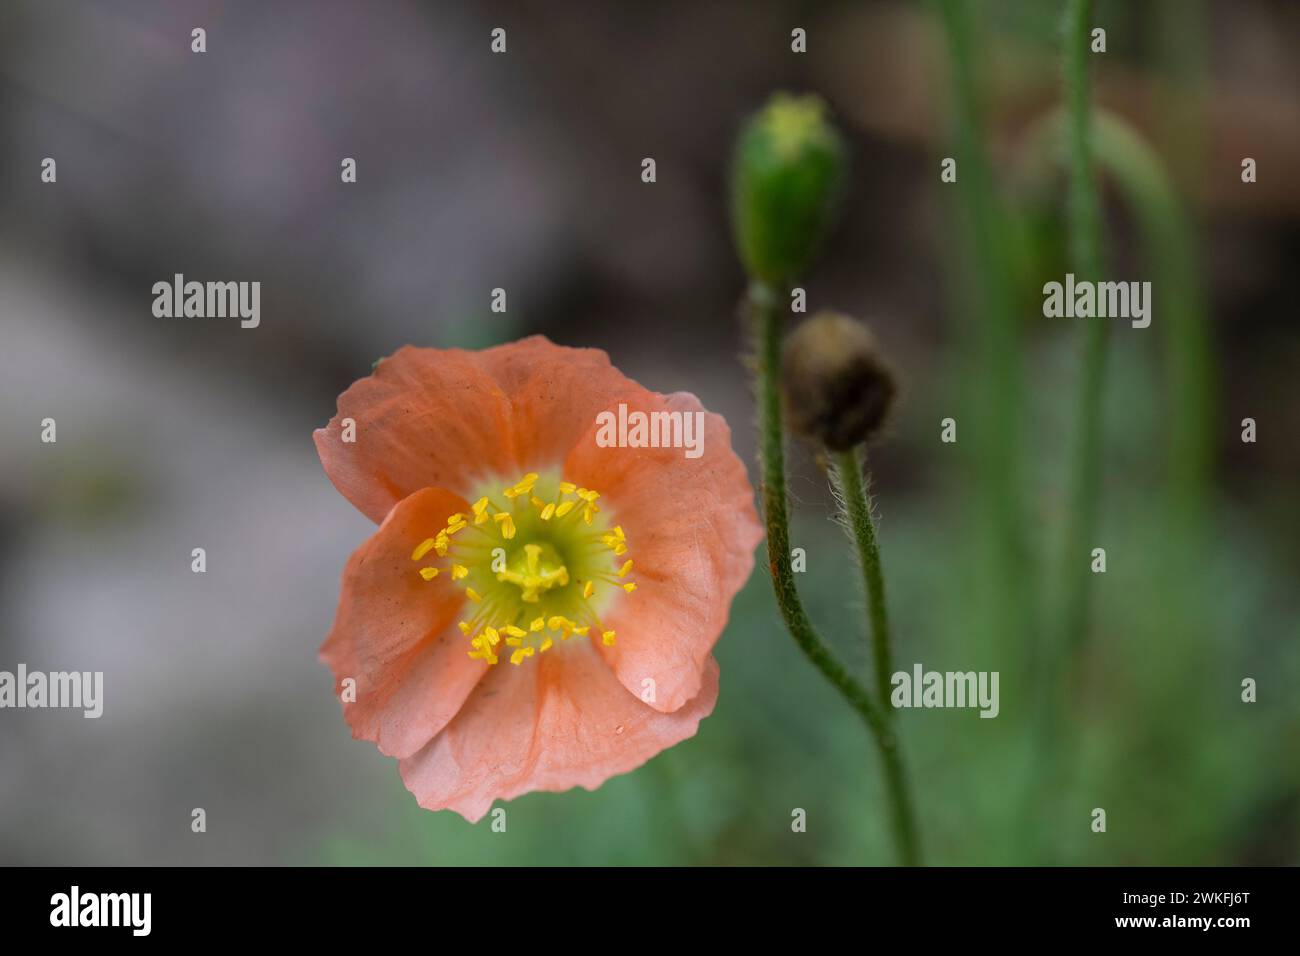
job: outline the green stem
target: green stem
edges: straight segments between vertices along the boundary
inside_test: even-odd
[[[786,627],[808,659],[846,699],[871,731],[881,757],[891,811],[892,829],[900,861],[905,865],[920,865],[920,850],[907,779],[892,724],[859,681],[845,667],[815,629],[798,595],[790,559],[789,521],[784,463],[784,442],[779,381],[781,342],[780,328],[781,316],[774,291],[760,283],[751,284],[748,295],[757,323],[757,375],[763,503],[767,537],[768,564],[778,606]]]
[[[846,517],[856,546],[871,625],[871,643],[876,674],[878,699],[883,702],[889,699],[892,673],[890,638],[880,554],[864,481],[865,462],[860,462],[857,449],[852,449],[835,454],[836,475],[843,499]]]
[[[1030,548],[1025,532],[1022,454],[1024,397],[1023,334],[1017,309],[1009,225],[988,158],[979,90],[978,45],[972,23],[973,5],[963,0],[934,0],[948,55],[955,155],[960,173],[955,188],[967,258],[967,288],[974,293],[954,302],[954,314],[964,317],[954,328],[965,359],[962,407],[970,408],[969,448],[975,457],[978,503],[970,510],[975,514],[978,547],[988,550],[978,556],[988,584],[979,589],[987,598],[991,633],[1000,637],[998,651],[1010,660],[1022,655],[1038,613]]]
[[[1026,795],[1036,797],[1045,824],[1034,837],[1044,839],[1056,817],[1048,802],[1068,761],[1063,734],[1070,667],[1082,658],[1088,622],[1088,601],[1092,574],[1088,557],[1097,521],[1103,426],[1103,405],[1107,342],[1105,321],[1095,318],[1081,320],[1081,362],[1061,568],[1060,638],[1049,650],[1045,678],[1041,685],[1042,715],[1037,727],[1038,781]],[[1063,36],[1064,110],[1064,157],[1068,174],[1068,233],[1071,267],[1079,280],[1098,281],[1101,271],[1101,211],[1095,177],[1089,97],[1088,64],[1092,0],[1067,0]]]
[[[1083,321],[1082,365],[1077,405],[1076,444],[1072,473],[1072,487],[1065,536],[1063,618],[1066,655],[1080,655],[1087,628],[1087,607],[1091,574],[1086,549],[1095,530],[1099,494],[1107,336],[1106,323],[1095,318]],[[1069,222],[1072,262],[1081,280],[1098,281],[1101,271],[1101,214],[1094,167],[1088,81],[1089,34],[1092,0],[1068,0],[1066,11],[1064,61],[1066,112],[1066,156],[1069,173]]]

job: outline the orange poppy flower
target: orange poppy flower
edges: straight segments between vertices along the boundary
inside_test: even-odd
[[[726,622],[731,600],[749,575],[761,533],[745,468],[731,449],[728,425],[688,394],[659,395],[623,376],[599,350],[564,348],[534,337],[480,352],[404,347],[340,396],[337,416],[313,435],[322,463],[337,489],[380,527],[352,556],[344,570],[339,608],[320,657],[332,670],[352,734],[398,759],[402,779],[424,808],[451,808],[475,822],[494,802],[536,790],[592,789],[695,733],[716,702],[719,672],[711,651]],[[679,447],[601,447],[597,416],[620,405],[647,413],[702,414],[703,454],[692,459]],[[342,695],[350,677],[356,697]]]

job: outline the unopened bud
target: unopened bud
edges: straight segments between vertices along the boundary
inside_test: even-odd
[[[776,286],[788,283],[802,274],[813,258],[830,224],[842,189],[847,152],[840,135],[825,117],[824,103],[815,96],[796,97],[778,93],[746,123],[737,142],[732,169],[732,212],[734,236],[740,258],[750,277]]]
[[[879,352],[874,336],[865,325],[840,313],[822,312],[803,323],[787,338],[783,349],[782,376],[787,420],[793,433],[820,443],[832,451],[844,451],[875,438],[888,416],[897,388],[894,374]]]

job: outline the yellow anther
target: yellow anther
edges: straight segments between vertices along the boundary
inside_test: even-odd
[[[627,551],[626,538],[621,526],[615,526],[612,532],[608,532],[601,537],[601,541],[614,552],[617,557],[621,555]]]
[[[480,637],[472,639],[471,644],[476,650],[468,652],[468,656],[473,659],[484,659],[489,665],[494,665],[498,663],[498,657],[493,653],[491,644],[485,637]]]
[[[605,645],[614,645],[615,631],[603,629],[585,602],[594,598],[598,581],[616,584],[629,594],[637,588],[635,581],[622,581],[634,567],[631,559],[615,565],[617,578],[607,570],[609,559],[600,557],[605,549],[621,556],[629,547],[622,527],[601,527],[593,533],[581,531],[575,522],[557,521],[576,511],[589,526],[602,509],[597,503],[601,493],[566,481],[557,482],[559,494],[534,491],[540,475],[530,472],[501,492],[509,499],[523,501],[502,511],[494,502],[502,499],[484,494],[463,513],[449,514],[445,528],[417,546],[412,558],[419,560],[435,549],[443,557],[453,550],[452,537],[467,526],[495,524],[501,539],[512,540],[524,532],[519,551],[510,548],[507,562],[488,571],[487,546],[460,547],[444,566],[418,569],[427,581],[443,570],[455,581],[474,580],[484,593],[465,586],[466,598],[482,606],[457,626],[468,642],[470,658],[498,664],[496,648],[509,647],[509,660],[516,665],[550,650],[562,640],[600,635]],[[577,620],[555,610],[562,608],[578,615]]]
[[[507,497],[512,499],[530,493],[535,483],[539,477],[538,473],[528,473],[518,482],[514,486],[504,489],[503,494]]]
[[[436,567],[425,567],[420,569],[419,570],[420,576],[426,581],[430,581],[438,575],[439,571]]]
[[[514,523],[512,515],[508,512],[500,512],[492,517],[496,521],[501,525],[501,531],[504,538],[508,540],[513,538],[516,533],[516,527]]]
[[[411,561],[420,561],[429,551],[433,549],[435,542],[435,538],[427,538],[415,547],[411,555]]]

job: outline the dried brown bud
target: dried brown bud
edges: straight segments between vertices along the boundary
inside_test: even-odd
[[[803,323],[787,338],[783,350],[782,377],[787,419],[792,432],[823,444],[832,451],[844,451],[875,437],[887,417],[897,389],[894,374],[879,352],[874,337],[865,325],[840,313],[822,312]]]

